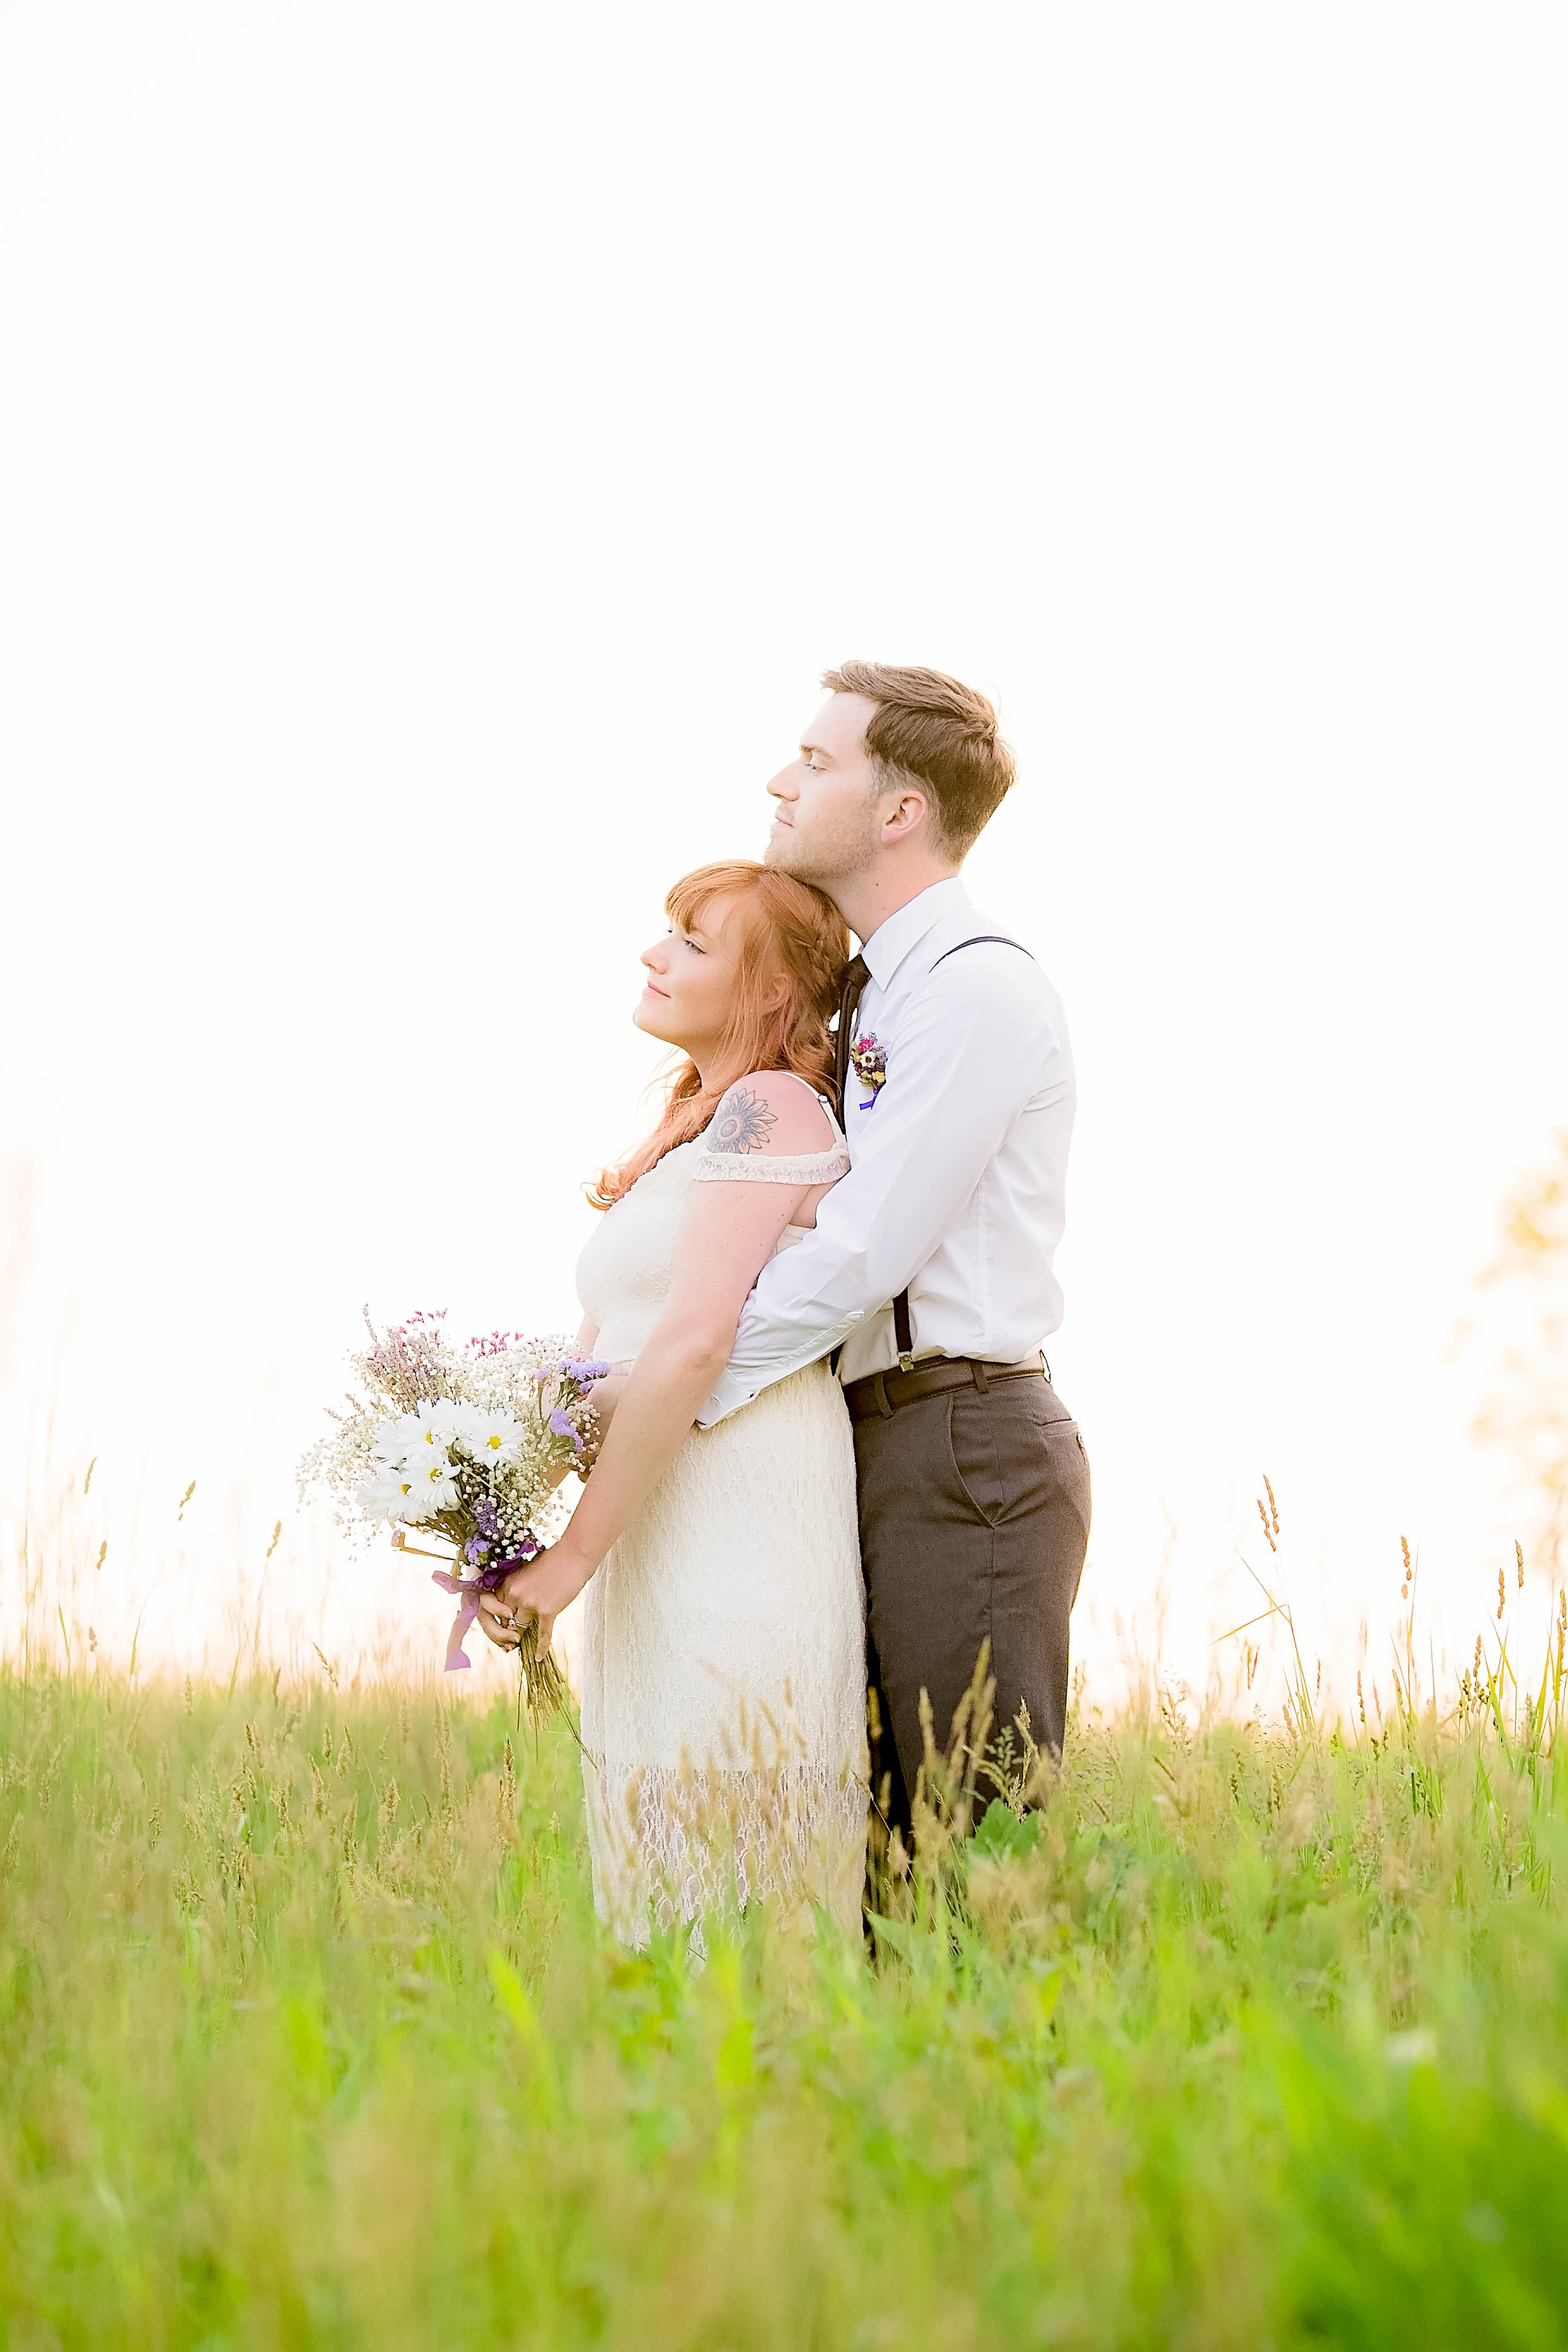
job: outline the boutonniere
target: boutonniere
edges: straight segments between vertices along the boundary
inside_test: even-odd
[[[887,1077],[886,1056],[873,1033],[868,1033],[852,1043],[850,1057],[853,1067],[861,1084],[867,1090],[867,1097],[859,1106],[863,1111],[871,1108]]]

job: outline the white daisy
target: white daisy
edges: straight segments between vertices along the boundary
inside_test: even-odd
[[[368,1516],[377,1520],[395,1520],[405,1515],[410,1508],[411,1477],[396,1466],[382,1462],[377,1464],[372,1475],[358,1486],[356,1498]]]
[[[410,1481],[407,1515],[411,1517],[426,1518],[434,1513],[457,1502],[459,1495],[457,1481],[444,1451],[425,1461],[416,1461],[407,1465],[404,1474]]]
[[[471,1433],[476,1433],[482,1416],[479,1407],[466,1400],[445,1397],[436,1400],[429,1408],[426,1420],[432,1444],[464,1452],[469,1451],[468,1441]]]
[[[472,1423],[462,1440],[464,1449],[475,1462],[492,1465],[511,1463],[517,1459],[522,1448],[525,1433],[521,1423],[511,1414],[501,1409],[486,1412],[475,1411]]]
[[[468,1400],[453,1401],[450,1423],[452,1443],[459,1452],[477,1459],[489,1416],[483,1407]]]
[[[451,1416],[453,1410],[449,1400],[438,1399],[434,1403],[405,1418],[413,1425],[414,1434],[405,1459],[406,1465],[416,1467],[416,1475],[423,1478],[432,1455],[444,1464],[447,1461],[452,1439]]]
[[[379,1423],[372,1434],[371,1450],[377,1463],[395,1467],[401,1465],[420,1441],[422,1427],[419,1415],[411,1412]]]

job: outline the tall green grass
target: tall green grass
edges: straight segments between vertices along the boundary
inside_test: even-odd
[[[233,1691],[0,1677],[0,2304],[6,2347],[623,2347],[663,2352],[993,2347],[1548,2347],[1568,2341],[1568,1749],[1555,1736],[1561,1689],[1522,1718],[1478,1701],[1445,1725],[1404,1709],[1379,1740],[1215,1724],[1194,1733],[1158,1706],[1073,1732],[1067,1769],[1034,1822],[993,1810],[967,1845],[936,1839],[920,1901],[879,1941],[793,1938],[758,1916],[710,1928],[700,1969],[672,1937],[634,1957],[597,1930],[588,1890],[576,1754],[557,1728],[534,1750],[505,1707],[262,1681]]]

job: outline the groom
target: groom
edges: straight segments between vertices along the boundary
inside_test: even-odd
[[[1076,1086],[1062,1004],[1030,952],[973,907],[959,875],[964,857],[1013,782],[1016,766],[985,697],[937,672],[851,661],[823,677],[830,698],[805,730],[798,756],[768,787],[777,803],[766,861],[826,892],[865,945],[849,967],[839,1019],[838,1067],[852,1169],[820,1204],[815,1231],[765,1267],[743,1312],[730,1363],[698,1419],[709,1427],[771,1384],[835,1349],[855,1433],[870,1678],[882,1732],[872,1783],[890,1782],[889,1823],[905,1827],[921,1754],[921,1693],[929,1693],[939,1748],[988,1643],[994,1741],[1026,1707],[1034,1740],[1059,1756],[1068,1689],[1068,1622],[1085,1557],[1089,1517],[1089,1465],[1074,1423],[1052,1388],[1039,1351],[1062,1315],[1051,1257],[1061,1234]]]

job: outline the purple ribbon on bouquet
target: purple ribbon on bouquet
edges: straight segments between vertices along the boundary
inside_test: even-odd
[[[479,1596],[499,1591],[510,1575],[536,1557],[542,1547],[529,1538],[522,1549],[467,1580],[442,1569],[432,1572],[431,1582],[459,1599],[460,1606],[448,1636],[445,1663],[446,1673],[469,1669],[472,1664],[462,1644],[479,1612]]]

